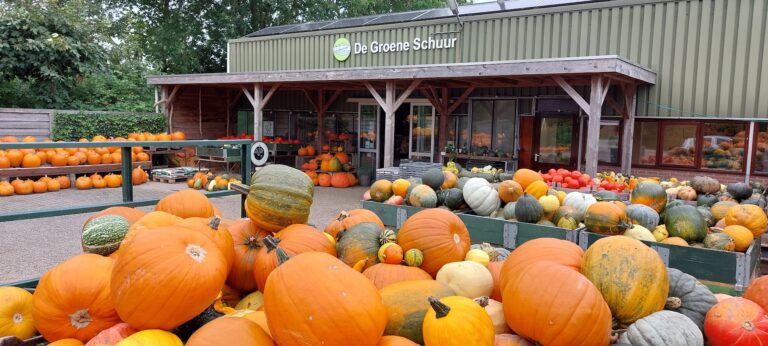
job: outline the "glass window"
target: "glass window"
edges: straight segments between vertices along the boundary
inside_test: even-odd
[[[296,138],[305,143],[315,143],[316,139],[316,133],[318,124],[318,120],[316,115],[305,112],[301,112],[297,114],[296,121]]]
[[[493,121],[493,101],[473,101],[472,114],[472,125],[471,152],[481,155],[491,151],[491,136]]]
[[[539,163],[566,165],[571,165],[572,145],[578,145],[572,142],[573,128],[574,117],[553,116],[551,117],[542,117],[539,140]]]
[[[360,129],[359,140],[361,149],[372,150],[377,149],[377,125],[378,117],[377,119],[378,106],[370,105],[360,105]]]
[[[697,135],[698,125],[694,124],[665,124],[663,127],[662,152],[662,164],[667,165],[690,166],[694,167],[697,147]]]
[[[290,139],[290,113],[286,111],[268,111],[263,114],[263,126],[264,136],[275,137],[281,137],[285,139]],[[271,125],[272,132],[270,135],[268,130]]]
[[[513,156],[513,152],[515,140],[516,101],[512,100],[499,100],[494,102],[494,117],[493,134],[494,142],[491,149],[496,152],[499,156],[509,158]]]
[[[598,161],[602,163],[613,164],[619,164],[619,153],[620,131],[620,120],[603,120],[601,122],[599,140]]]
[[[718,122],[716,123],[703,123],[703,131],[702,150],[703,154],[700,168],[724,170],[741,171],[743,167],[744,159],[744,153],[746,138],[746,124],[733,122],[723,123]]]
[[[768,174],[768,123],[756,123],[757,135],[755,139],[755,154],[754,165],[756,173],[764,174]]]
[[[656,165],[656,158],[658,134],[659,127],[657,122],[640,121],[636,121],[633,135],[632,164],[635,165]]]
[[[414,156],[431,156],[432,152],[432,134],[434,126],[433,125],[433,107],[430,105],[413,105],[410,117],[411,121],[411,154]]]

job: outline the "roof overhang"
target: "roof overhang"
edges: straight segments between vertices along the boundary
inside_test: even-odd
[[[512,85],[527,86],[526,80],[535,81],[532,85],[554,84],[549,77],[554,76],[569,77],[577,79],[597,74],[618,80],[638,84],[656,84],[656,73],[652,70],[615,55],[601,56],[542,59],[448,64],[416,65],[289,71],[168,75],[147,76],[148,85],[213,85],[280,84],[282,89],[294,87],[305,88],[316,83],[330,85],[337,82],[340,87],[355,82],[376,82],[396,80],[408,81],[418,79],[462,83],[468,81],[482,82],[484,80],[490,81],[509,80]]]

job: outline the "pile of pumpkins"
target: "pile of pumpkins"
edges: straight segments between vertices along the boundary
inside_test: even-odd
[[[97,173],[89,176],[85,175],[75,178],[75,188],[81,190],[85,190],[107,188],[118,188],[122,186],[123,180],[121,174],[114,174],[110,173],[103,176]],[[148,181],[148,174],[140,167],[136,167],[132,172],[131,181],[133,185],[142,185]]]
[[[658,254],[637,240],[626,237],[606,237],[595,242],[586,252],[571,242],[549,238],[530,240],[511,252],[484,244],[472,245],[468,229],[456,215],[444,209],[425,209],[409,217],[397,232],[385,228],[376,214],[362,209],[341,212],[323,231],[306,224],[313,198],[313,186],[304,173],[286,166],[271,165],[255,173],[245,204],[247,219],[225,220],[205,196],[191,189],[165,196],[151,213],[124,207],[109,208],[92,216],[84,225],[81,240],[84,253],[68,259],[43,275],[33,295],[20,288],[0,287],[0,336],[12,335],[25,340],[38,332],[54,345],[254,345],[535,345],[608,345],[615,342],[636,345],[703,345],[705,338],[712,346],[768,343],[767,295],[768,279],[756,279],[743,298],[715,295],[693,277],[665,266]]]
[[[314,186],[344,188],[355,186],[358,184],[356,176],[352,172],[354,168],[348,155],[344,151],[340,151],[333,153],[326,153],[317,156],[312,160],[303,164],[301,168],[310,179]]]
[[[62,189],[68,189],[72,186],[69,177],[65,176],[52,177],[44,176],[35,181],[28,179],[24,180],[17,178],[11,182],[7,181],[0,181],[0,197],[5,197],[15,195],[26,195],[35,193],[56,192]]]
[[[53,148],[0,150],[0,169],[9,168],[35,168],[43,166],[59,167],[84,165],[117,164],[122,162],[122,155],[119,147],[105,147],[92,148]],[[132,161],[144,162],[150,160],[150,156],[140,147],[132,147]],[[103,136],[98,135],[92,138],[91,142],[110,142],[137,141],[136,137],[131,137],[127,139],[120,137],[109,139]],[[18,138],[11,136],[0,138],[0,142],[18,142]],[[23,138],[21,142],[36,142],[35,137],[28,136]],[[81,138],[79,142],[89,142],[89,139]],[[176,138],[185,138],[177,134]],[[51,142],[48,138],[43,142]],[[138,136],[143,134],[130,134]]]
[[[217,191],[230,190],[233,183],[239,183],[242,181],[227,175],[219,175],[215,176],[211,173],[197,172],[191,178],[187,179],[187,186],[192,189],[199,190],[203,189],[207,191]]]

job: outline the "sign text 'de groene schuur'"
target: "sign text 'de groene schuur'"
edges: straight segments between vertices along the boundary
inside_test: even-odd
[[[413,40],[409,41],[381,42],[375,40],[367,44],[358,42],[352,44],[347,38],[340,38],[336,40],[333,49],[334,57],[339,61],[346,61],[350,55],[388,53],[395,52],[420,51],[455,48],[458,38],[442,38],[436,39],[432,37],[425,39],[416,36]]]

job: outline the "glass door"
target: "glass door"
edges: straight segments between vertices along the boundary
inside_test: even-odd
[[[378,135],[379,113],[379,106],[374,104],[359,104],[358,112],[359,116],[358,129],[358,146],[359,144],[358,175],[362,185],[367,185],[374,179],[375,172],[378,167],[379,145]]]
[[[546,171],[552,168],[558,168],[575,169],[577,161],[578,145],[578,121],[576,115],[554,115],[550,116],[537,116],[535,129],[536,133],[533,152],[534,166],[536,170]]]
[[[409,157],[412,159],[419,159],[431,162],[433,161],[434,153],[435,112],[433,107],[428,104],[412,104],[410,116],[410,144]]]

